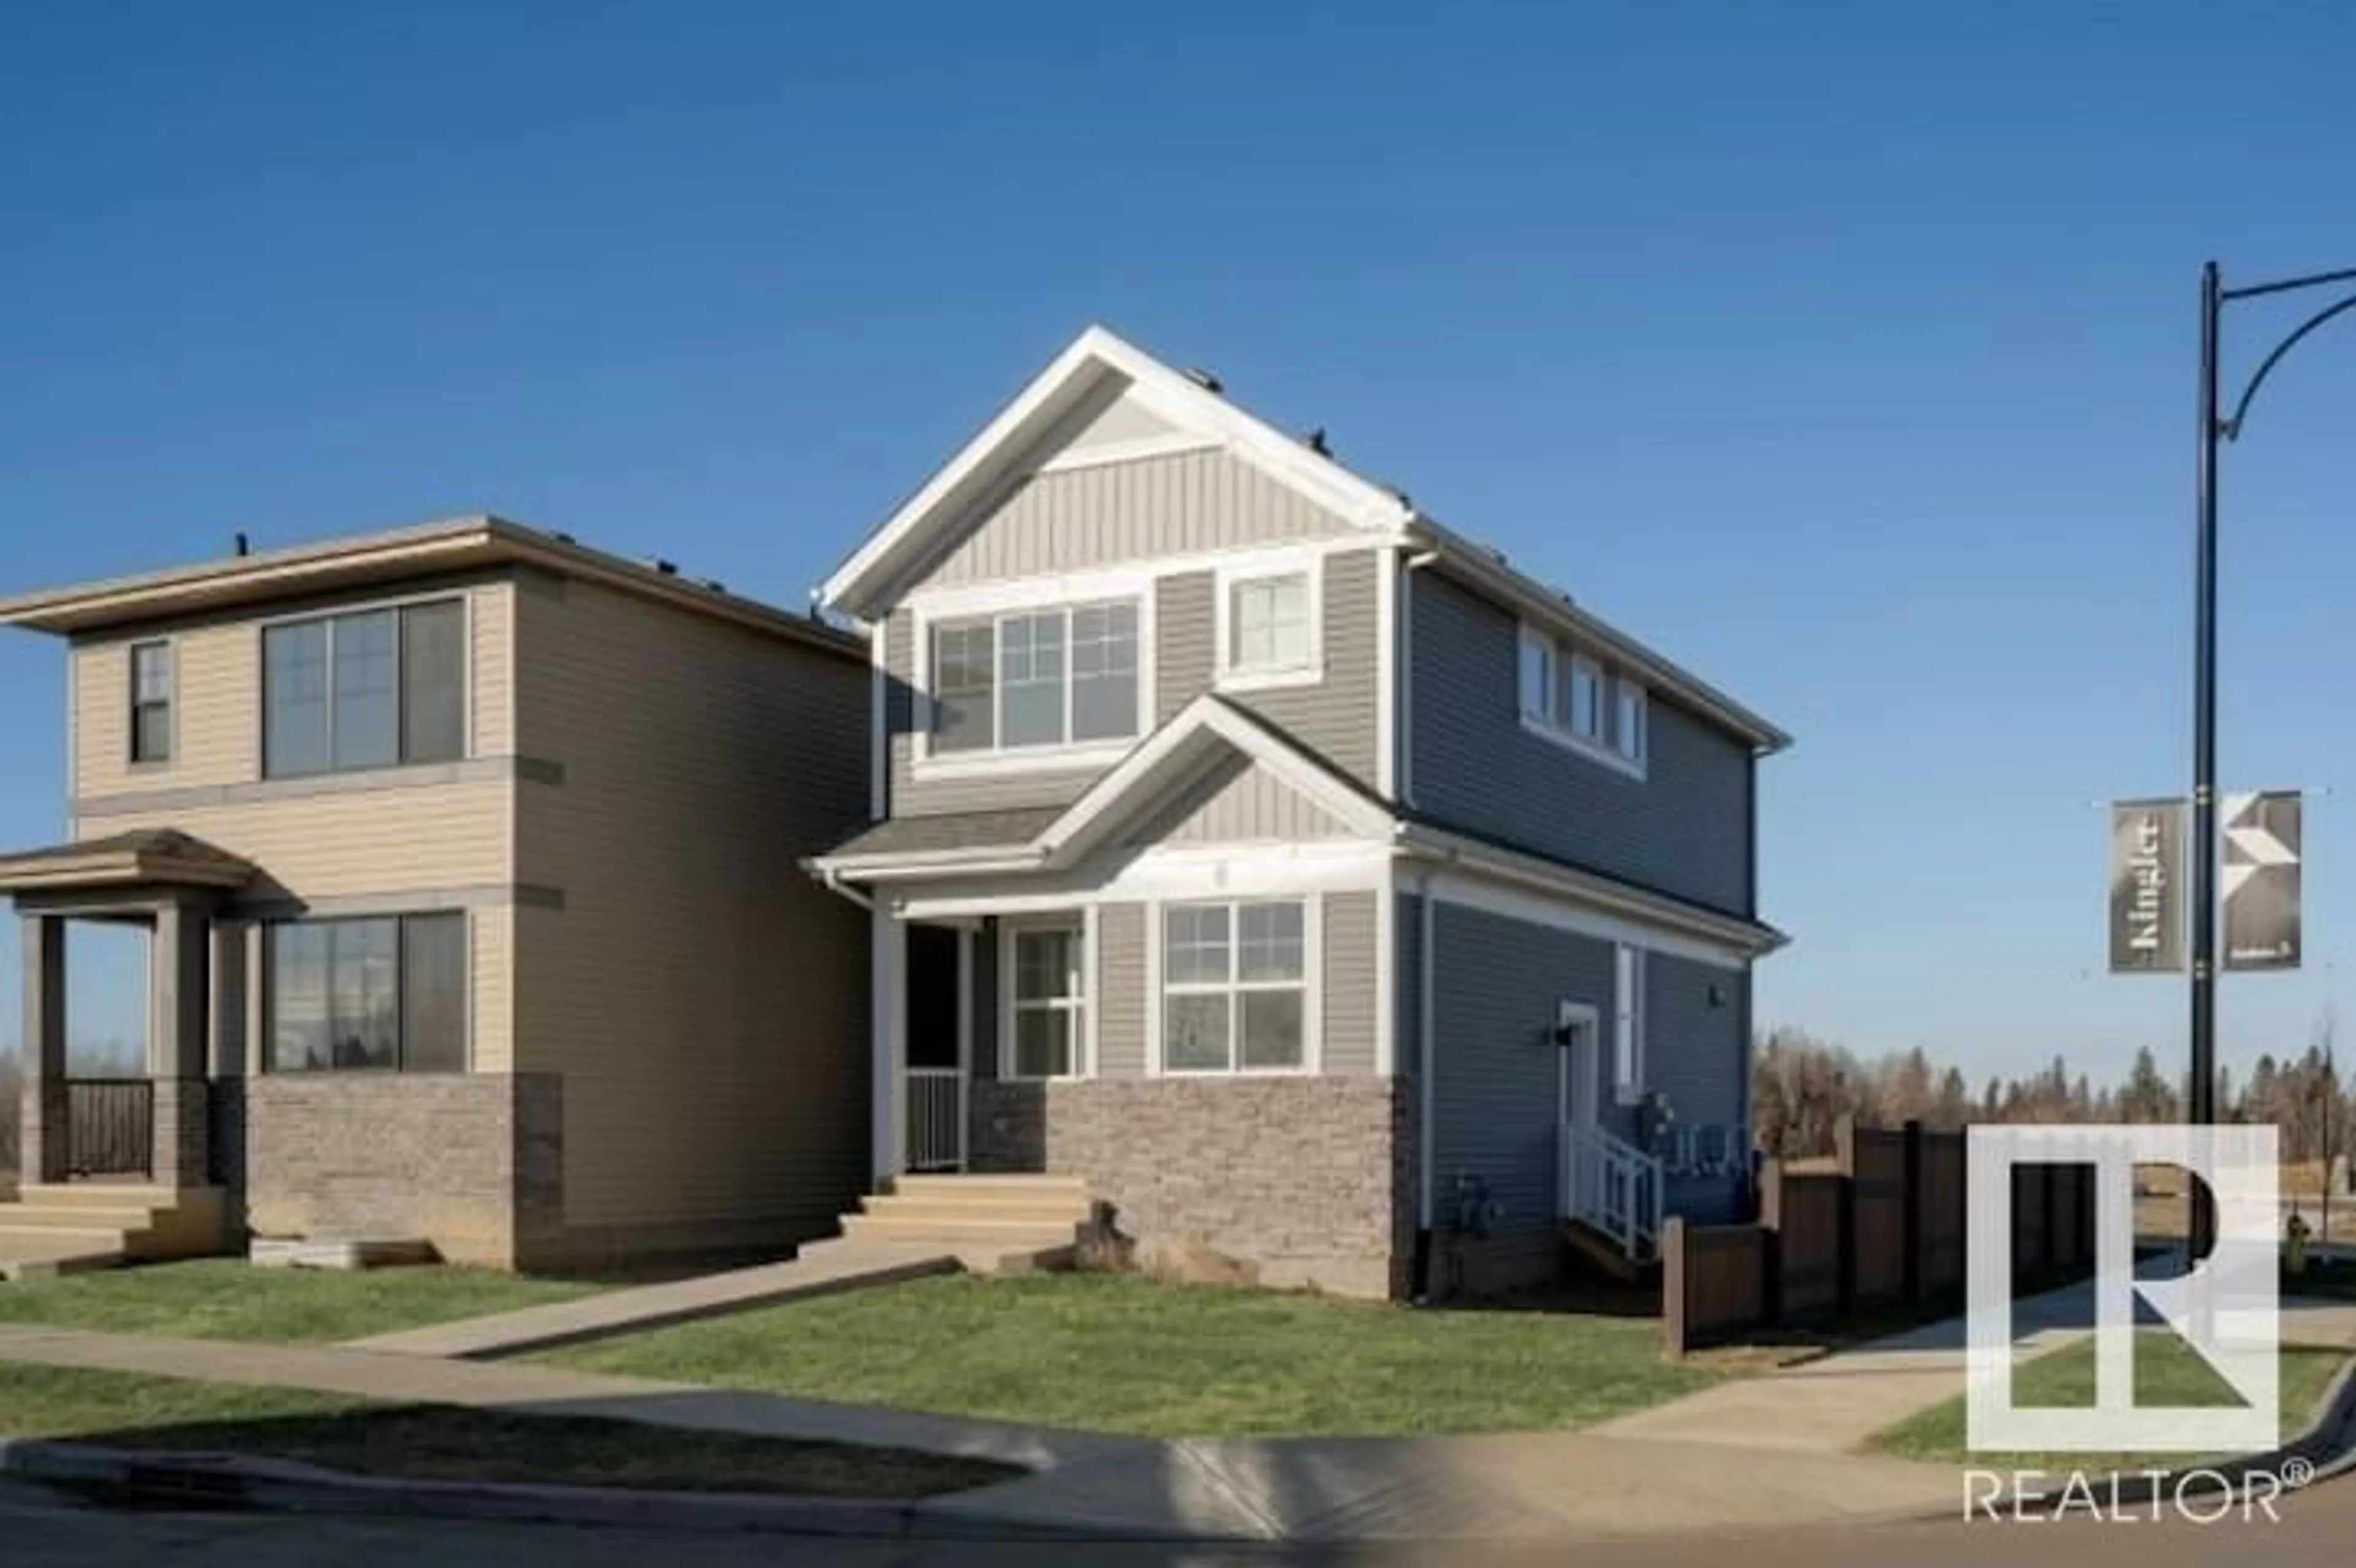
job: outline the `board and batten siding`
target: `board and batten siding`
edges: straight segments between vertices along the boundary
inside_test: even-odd
[[[1348,830],[1326,811],[1257,764],[1231,753],[1216,768],[1148,818],[1128,840],[1132,845],[1288,843],[1344,836]]]
[[[72,742],[71,793],[77,802],[170,790],[248,784],[261,779],[262,624],[298,613],[292,606],[177,622],[74,641],[69,655]],[[513,749],[511,583],[501,578],[439,589],[429,586],[348,594],[303,603],[298,613],[326,613],[444,596],[465,598],[469,632],[470,756],[507,756]],[[134,764],[129,758],[130,646],[161,639],[172,647],[172,756],[167,763]]]
[[[1351,525],[1258,468],[1217,447],[1028,475],[946,550],[923,581],[929,586],[999,581],[1139,562],[1172,556],[1336,536],[1351,532]]]
[[[868,1118],[868,920],[803,873],[798,859],[830,848],[865,820],[868,673],[865,664],[574,581],[539,583],[518,595],[518,699],[525,747],[562,765],[562,784],[522,784],[517,815],[519,876],[562,891],[562,907],[518,910],[518,1066],[563,1078],[565,1249],[584,1258],[674,1243],[774,1244],[820,1235],[865,1183]]]
[[[1331,554],[1323,560],[1323,679],[1310,684],[1234,692],[1229,699],[1265,719],[1296,742],[1369,788],[1375,787],[1377,732],[1377,553],[1372,549]],[[896,610],[886,624],[886,716],[891,742],[891,813],[905,816],[1064,805],[1076,798],[1104,770],[1043,767],[991,776],[925,781],[913,775],[914,733],[926,713],[919,688],[929,677],[909,611]],[[1164,724],[1215,683],[1215,577],[1205,571],[1167,574],[1157,581],[1151,724]]]
[[[1519,714],[1516,617],[1432,571],[1411,574],[1411,803],[1419,813],[1445,825],[1729,912],[1751,915],[1750,807],[1752,760],[1749,747],[1655,692],[1650,703],[1647,776],[1639,780],[1523,729]]]

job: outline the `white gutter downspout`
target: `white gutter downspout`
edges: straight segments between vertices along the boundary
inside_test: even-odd
[[[851,901],[862,910],[872,913],[875,907],[873,898],[860,891],[842,880],[840,872],[831,867],[816,867],[818,879],[827,890]]]
[[[1432,896],[1432,873],[1427,869],[1419,878],[1419,1008],[1418,1105],[1419,1229],[1429,1236],[1434,1227],[1436,1179],[1434,1084],[1436,1051],[1434,1037],[1435,1000],[1435,902]]]

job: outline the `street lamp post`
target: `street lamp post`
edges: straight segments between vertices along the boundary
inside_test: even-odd
[[[2218,264],[2211,261],[2202,269],[2197,517],[2193,772],[2191,825],[2190,1083],[2187,1120],[2198,1126],[2215,1123],[2215,985],[2218,973],[2216,884],[2219,853],[2216,817],[2216,609],[2218,464],[2222,443],[2238,441],[2252,400],[2281,359],[2308,335],[2340,315],[2356,309],[2356,292],[2313,314],[2279,341],[2258,365],[2229,415],[2220,414],[2220,337],[2224,305],[2237,301],[2356,283],[2356,268],[2225,288]],[[2190,1218],[2191,1257],[2205,1257],[2213,1243],[2214,1211],[2195,1192]]]

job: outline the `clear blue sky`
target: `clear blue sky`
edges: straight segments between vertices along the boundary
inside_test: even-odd
[[[2356,139],[2356,12],[2317,5],[1010,5],[98,4],[18,0],[0,18],[0,588],[28,587],[218,554],[238,528],[271,544],[487,507],[791,603],[1082,323],[1099,318],[1163,355],[1215,368],[1238,399],[1291,426],[1326,425],[1339,451],[1777,717],[1801,743],[1766,768],[1765,911],[1797,939],[1762,971],[1762,1012],[1870,1051],[1921,1043],[1985,1075],[2067,1054],[2101,1075],[2184,1039],[2179,987],[2101,977],[2102,796],[2179,788],[2185,774],[2196,269],[2212,252],[2243,275],[2356,263],[2356,221],[2335,162]],[[2310,809],[2310,972],[2228,987],[2229,1053],[2301,1046],[2318,1009],[2349,989],[2356,726],[2346,715],[2356,325],[2343,325],[2285,369],[2228,471],[2223,756],[2231,784],[2335,786]],[[43,638],[0,638],[0,841],[46,842],[61,828],[61,654]],[[0,1039],[16,1028],[15,965],[0,963]]]

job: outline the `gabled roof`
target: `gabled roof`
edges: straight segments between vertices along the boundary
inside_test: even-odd
[[[0,857],[0,891],[19,891],[148,885],[228,888],[241,887],[253,877],[256,868],[244,859],[180,830],[141,829]]]
[[[892,585],[936,547],[940,530],[952,526],[1012,472],[1059,421],[1110,383],[1173,421],[1214,436],[1238,456],[1297,487],[1352,523],[1374,530],[1397,530],[1412,514],[1401,496],[1347,470],[1099,325],[1090,325],[883,523],[820,588],[827,604],[870,621],[888,601]]]
[[[401,581],[429,574],[513,565],[530,565],[766,632],[849,658],[866,658],[865,639],[810,617],[728,592],[720,587],[487,513],[212,560],[131,576],[100,580],[0,598],[0,623],[67,635],[213,610],[268,604],[307,594]]]
[[[1140,744],[1067,807],[901,818],[877,825],[808,864],[821,875],[858,881],[992,872],[1060,869],[1076,865],[1228,755],[1239,755],[1307,798],[1346,827],[1368,838],[1389,838],[1398,820],[1382,803],[1257,717],[1214,694],[1204,694]]]
[[[827,604],[871,624],[894,603],[898,588],[936,557],[956,528],[1025,468],[1062,420],[1112,387],[1183,429],[1202,433],[1356,526],[1431,556],[1455,578],[1541,627],[1578,638],[1642,677],[1652,688],[1685,705],[1761,751],[1778,751],[1791,743],[1788,734],[1712,685],[1572,603],[1568,595],[1515,568],[1500,554],[1442,527],[1390,487],[1367,479],[1099,325],[1091,325],[1028,383],[849,557],[819,591]]]

